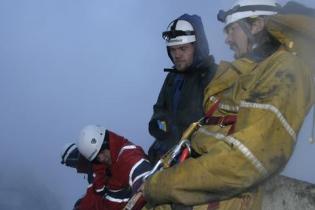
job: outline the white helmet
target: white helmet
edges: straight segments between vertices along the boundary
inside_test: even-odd
[[[95,125],[88,125],[81,130],[79,138],[77,142],[77,146],[79,151],[84,157],[90,161],[93,161],[99,152],[101,148],[104,141],[106,130],[105,128]]]
[[[217,17],[219,21],[224,22],[226,26],[239,20],[250,17],[263,16],[267,16],[277,14],[280,8],[280,5],[274,0],[237,0],[234,5],[233,8],[227,11],[220,10]]]
[[[185,20],[181,20],[177,19],[173,21],[168,25],[167,31],[163,32],[162,35],[163,39],[167,40],[166,41],[166,45],[168,46],[171,46],[189,43],[194,42],[196,41],[195,32],[193,28],[192,24]]]

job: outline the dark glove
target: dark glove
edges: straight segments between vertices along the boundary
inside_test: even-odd
[[[75,168],[79,158],[79,154],[80,155],[76,145],[73,143],[71,144],[66,144],[63,149],[61,153],[61,164],[63,164],[70,167],[74,167]]]
[[[152,136],[160,140],[162,140],[166,139],[169,135],[170,134],[169,130],[169,126],[166,120],[162,120],[152,119],[151,120],[149,123],[149,131]]]
[[[167,142],[163,141],[156,140],[150,147],[148,151],[148,157],[150,161],[153,165],[168,151],[168,147],[164,144]]]
[[[93,164],[92,169],[93,167],[93,171],[94,177],[92,184],[93,182],[93,187],[96,193],[101,195],[105,194],[106,190],[106,184],[108,180],[106,173],[107,170],[105,165],[101,163],[102,164]]]
[[[79,206],[81,201],[81,197],[80,199],[78,199],[74,205],[73,210],[79,210]]]

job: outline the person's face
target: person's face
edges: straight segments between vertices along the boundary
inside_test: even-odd
[[[194,46],[192,43],[188,43],[186,44],[178,45],[174,46],[170,46],[169,49],[171,56],[175,65],[175,68],[179,71],[184,71],[186,70],[192,65],[194,56]]]
[[[238,22],[236,22],[229,25],[225,28],[226,35],[226,39],[225,41],[235,53],[234,58],[239,58],[251,51],[253,46],[252,43],[249,43],[247,35],[245,33]],[[261,17],[257,17],[251,24],[250,28],[250,32],[253,36],[254,35],[264,30],[265,24],[265,19]]]
[[[103,149],[105,150],[100,151],[96,158],[97,158],[98,161],[105,164],[105,165],[110,166],[112,163],[110,152],[111,151],[107,149]]]
[[[225,28],[226,36],[225,42],[230,46],[230,49],[234,51],[234,56],[235,58],[239,58],[243,55],[249,52],[249,48],[250,48],[247,36],[246,35],[239,24],[237,23],[239,22],[236,22],[229,25]]]

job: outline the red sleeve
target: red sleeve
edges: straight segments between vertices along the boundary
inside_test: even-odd
[[[92,184],[94,189],[96,193],[100,193],[101,195],[103,193],[105,189],[106,183],[108,180],[108,178],[106,174],[106,166],[103,164],[93,164],[93,174],[94,178]]]
[[[129,184],[130,178],[130,173],[133,168],[140,160],[145,158],[145,156],[143,150],[137,147],[138,148],[123,151],[121,155],[120,154],[116,162],[112,165],[112,169],[111,171],[112,175],[110,179],[109,178],[108,186],[112,189],[119,189],[130,186]]]

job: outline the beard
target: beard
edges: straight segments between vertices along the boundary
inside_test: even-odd
[[[185,71],[189,66],[185,63],[187,62],[180,61],[179,62],[175,62],[175,68],[179,71]]]

